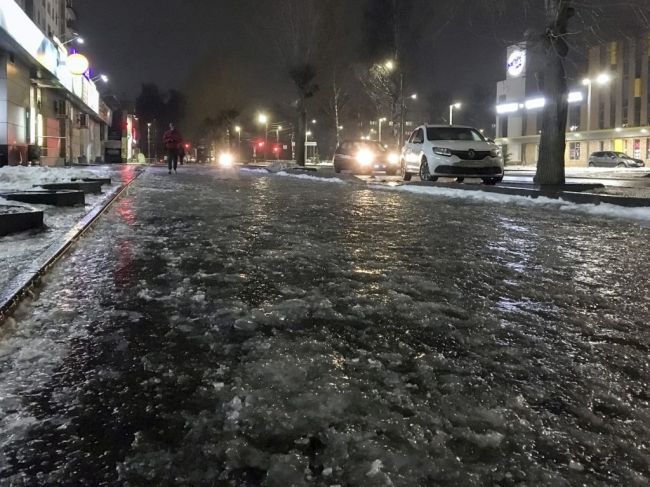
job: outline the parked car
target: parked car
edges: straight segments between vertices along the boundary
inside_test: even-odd
[[[481,178],[485,184],[492,185],[502,181],[504,173],[504,163],[499,147],[485,138],[477,129],[465,126],[423,125],[414,130],[402,150],[401,163],[402,178],[406,181],[410,180],[413,174],[418,174],[423,181],[435,181],[440,177],[452,177],[461,182],[466,178]]]
[[[399,168],[399,154],[396,152],[392,152],[379,142],[375,141],[359,140],[345,140],[337,148],[334,155],[333,162],[335,172],[339,173],[343,170],[348,170],[355,173],[366,174],[371,174],[375,171],[385,171],[387,175],[392,175],[396,174]]]
[[[645,167],[645,162],[642,160],[633,158],[624,153],[611,151],[603,151],[601,152],[595,152],[590,155],[588,162],[589,167]]]

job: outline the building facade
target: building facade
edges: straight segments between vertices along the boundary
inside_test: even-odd
[[[650,161],[649,93],[650,89],[650,33],[640,38],[610,42],[590,49],[588,62],[570,88],[567,127],[567,146],[565,159],[568,166],[587,166],[590,153],[601,151],[612,151],[621,152],[635,158]],[[510,163],[515,164],[533,165],[537,163],[541,125],[541,117],[545,101],[538,88],[538,75],[540,71],[540,56],[529,46],[524,43],[507,49],[506,79],[497,84],[497,142],[505,147]]]
[[[75,14],[70,0],[0,0],[0,166],[38,162],[45,165],[62,165],[73,162],[91,162],[101,158],[107,125],[110,121],[110,111],[103,106],[97,88],[88,73],[76,75],[71,73],[67,64],[69,53],[64,43],[72,39],[73,33],[71,27]]]

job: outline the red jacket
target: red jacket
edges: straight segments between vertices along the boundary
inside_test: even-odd
[[[163,137],[163,141],[165,148],[169,150],[174,149],[178,149],[182,142],[182,137],[179,131],[175,128],[169,130],[164,133]]]

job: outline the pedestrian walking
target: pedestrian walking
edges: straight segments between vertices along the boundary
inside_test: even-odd
[[[169,123],[169,129],[163,134],[163,143],[167,153],[168,173],[171,174],[173,169],[175,174],[176,173],[179,155],[179,147],[182,143],[182,137],[179,131],[175,127],[173,123]]]

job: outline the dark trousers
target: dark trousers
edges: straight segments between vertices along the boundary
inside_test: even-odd
[[[178,159],[178,150],[176,149],[168,149],[167,152],[167,156],[168,168],[171,172],[172,168],[175,170],[177,169]]]

